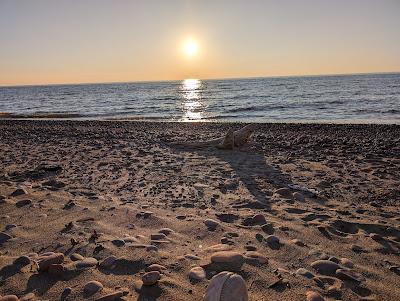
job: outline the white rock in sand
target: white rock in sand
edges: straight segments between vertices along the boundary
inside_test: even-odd
[[[206,278],[206,274],[204,269],[201,267],[193,267],[189,272],[188,277],[194,280],[198,280],[198,281],[202,280]]]

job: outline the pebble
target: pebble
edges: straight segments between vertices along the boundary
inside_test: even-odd
[[[243,225],[248,226],[261,225],[266,223],[266,220],[264,216],[265,215],[259,214],[253,216],[245,218],[242,223]]]
[[[191,260],[201,260],[201,257],[197,256],[193,254],[186,254],[185,253],[184,258]]]
[[[142,277],[143,284],[146,285],[154,285],[160,278],[161,277],[159,272],[157,271],[152,271],[145,273]]]
[[[158,231],[158,232],[163,234],[167,236],[175,232],[171,229],[169,228],[163,228]]]
[[[277,194],[283,197],[291,199],[290,198],[292,197],[292,193],[290,189],[288,188],[281,188],[276,190],[275,189],[274,194]]]
[[[219,222],[216,221],[211,219],[206,219],[204,222],[205,226],[206,225],[209,230],[214,230],[219,226]]]
[[[14,224],[8,224],[5,226],[5,230],[9,230],[16,227],[18,226]]]
[[[0,301],[17,301],[19,300],[17,296],[15,295],[5,295],[7,296],[0,297]]]
[[[92,295],[103,289],[103,284],[97,281],[88,281],[84,286],[84,293],[88,295]]]
[[[264,264],[268,263],[268,258],[261,254],[261,253],[253,251],[249,251],[245,253],[244,256],[246,260],[247,261],[254,264]]]
[[[305,246],[304,242],[300,241],[302,240],[296,239],[291,240],[292,243],[298,246],[303,247]]]
[[[264,236],[261,234],[260,233],[256,233],[255,237],[257,241],[262,242],[264,240]]]
[[[244,261],[243,255],[237,252],[233,251],[220,251],[222,252],[217,252],[212,255],[211,258],[211,262],[216,264],[221,268],[224,270],[233,271],[235,271],[240,270],[242,265],[243,265]]]
[[[117,259],[117,257],[112,255],[108,257],[101,261],[100,266],[100,267],[107,268],[111,268],[114,264]]]
[[[73,261],[77,261],[85,259],[84,258],[83,256],[77,253],[74,253],[70,255],[70,259]]]
[[[27,256],[23,255],[24,256],[21,256],[15,259],[13,263],[16,265],[18,265],[25,266],[30,264],[31,263],[31,259]]]
[[[104,296],[100,297],[94,300],[97,301],[112,301],[117,300],[123,296],[124,294],[123,292],[119,291],[117,292],[111,293]]]
[[[293,194],[293,198],[298,201],[300,202],[304,202],[305,200],[305,198],[303,194],[299,192],[294,192]]]
[[[279,246],[280,242],[279,238],[277,236],[273,235],[270,235],[265,238],[266,242],[269,246],[274,246],[272,247]]]
[[[19,208],[25,206],[32,204],[32,201],[28,199],[23,200],[17,201],[15,205]]]
[[[306,300],[309,301],[325,301],[325,300],[319,293],[312,291],[308,291],[306,294]]]
[[[0,244],[1,244],[12,238],[13,237],[8,234],[3,232],[0,232]]]
[[[148,272],[152,271],[156,271],[161,272],[166,270],[168,269],[164,266],[159,264],[151,264],[150,266],[146,267],[145,271],[146,270]]]
[[[334,276],[337,269],[341,268],[340,267],[337,263],[327,260],[318,260],[314,262],[311,265],[317,272],[323,275],[332,276]]]
[[[336,272],[336,277],[342,280],[347,280],[356,282],[360,282],[365,281],[365,279],[361,274],[356,272],[352,270],[344,269],[337,269]]]
[[[206,274],[204,269],[201,267],[193,267],[189,272],[188,276],[190,277],[188,278],[195,280],[200,281],[206,278]]]
[[[157,233],[155,234],[151,234],[150,238],[152,239],[150,240],[163,240],[167,238],[167,236],[165,234],[161,233]]]
[[[89,257],[84,259],[80,261],[77,261],[76,263],[76,267],[79,269],[83,269],[92,267],[96,266],[98,262],[97,259],[96,259],[92,257]]]
[[[304,268],[299,268],[295,273],[298,275],[300,275],[310,279],[314,278],[315,276],[312,272]]]
[[[248,294],[246,284],[241,276],[227,271],[223,271],[212,278],[207,288],[206,293],[204,297],[204,301],[248,301]]]
[[[60,253],[45,253],[40,256],[39,257],[38,263],[39,267],[39,271],[47,271],[52,264],[59,264],[63,263],[64,259],[64,254]]]
[[[353,262],[350,259],[346,258],[341,258],[340,261],[341,265],[342,265],[348,268],[353,268],[354,266]]]
[[[10,196],[15,197],[22,195],[26,195],[27,193],[27,191],[26,190],[22,188],[19,188],[17,189],[13,192],[10,194]]]
[[[272,224],[271,223],[267,223],[263,225],[262,224],[261,228],[264,232],[270,235],[274,233],[274,228]]]
[[[122,239],[114,239],[113,241],[112,239],[112,244],[118,247],[121,247],[125,245],[125,241]]]

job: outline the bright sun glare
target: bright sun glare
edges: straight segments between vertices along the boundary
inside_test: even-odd
[[[192,56],[196,54],[198,50],[198,46],[196,41],[195,40],[190,38],[185,41],[183,45],[183,49],[184,53],[188,56]]]

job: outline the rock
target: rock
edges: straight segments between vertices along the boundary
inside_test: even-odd
[[[111,301],[118,300],[125,294],[121,291],[117,291],[119,292],[114,292],[98,298],[94,300],[97,301]]]
[[[303,247],[306,245],[300,240],[298,239],[294,239],[290,241],[292,242],[292,243],[298,246]]]
[[[200,281],[206,278],[206,274],[204,269],[201,267],[193,267],[189,272],[188,276],[189,276],[190,279]]]
[[[76,264],[76,268],[79,269],[84,269],[96,266],[98,262],[97,259],[90,257],[84,259],[80,261],[77,261]]]
[[[84,258],[83,256],[77,253],[74,253],[70,255],[70,259],[73,261],[77,261],[85,259]]]
[[[106,258],[100,263],[100,267],[109,269],[110,267],[111,269],[117,259],[118,258],[112,255]]]
[[[47,271],[52,264],[59,264],[63,263],[64,259],[64,254],[60,253],[50,253],[48,254],[42,254],[42,255],[38,257],[38,261],[39,271]]]
[[[357,253],[360,253],[365,252],[364,248],[358,245],[353,244],[352,246],[351,244],[351,250]]]
[[[293,198],[298,201],[300,202],[304,202],[305,200],[305,198],[303,194],[299,192],[294,192],[293,194]]]
[[[24,199],[24,200],[17,201],[15,205],[17,206],[15,207],[22,208],[20,207],[26,206],[32,204],[32,201],[28,199]]]
[[[274,228],[272,224],[271,223],[267,223],[263,225],[262,224],[261,228],[264,232],[270,235],[272,235],[274,232]]]
[[[346,258],[341,258],[340,260],[340,264],[348,268],[353,268],[354,266],[353,262],[350,259]]]
[[[149,286],[150,285],[154,285],[160,278],[161,277],[159,272],[157,271],[152,271],[145,273],[142,277],[143,285]]]
[[[23,255],[24,256],[21,256],[15,259],[13,263],[16,265],[25,266],[30,264],[31,263],[31,259],[27,256]]]
[[[253,216],[245,218],[242,223],[243,225],[248,226],[261,225],[266,223],[266,220],[264,216],[265,215],[259,214]]]
[[[125,245],[125,241],[122,239],[114,239],[113,241],[112,239],[112,244],[113,244],[118,247],[121,247]]]
[[[19,300],[17,296],[15,295],[5,295],[7,296],[0,297],[0,301],[17,301]]]
[[[211,262],[215,264],[217,264],[218,268],[222,270],[233,271],[239,271],[244,262],[244,258],[243,258],[242,254],[239,253],[234,251],[220,251],[222,252],[217,252],[212,255],[211,258]]]
[[[243,279],[241,276],[233,273],[224,271],[214,276],[211,280],[207,288],[206,293],[204,297],[204,301],[248,301],[248,295],[245,281]]]
[[[26,190],[22,188],[19,188],[17,189],[13,192],[10,194],[10,196],[15,197],[23,195],[26,195],[27,193],[27,191]]]
[[[169,228],[163,228],[158,231],[158,232],[163,234],[167,236],[175,232],[171,229]]]
[[[336,277],[340,279],[345,281],[349,281],[360,282],[365,281],[365,279],[361,274],[354,271],[355,270],[341,269],[337,269],[336,272]]]
[[[256,233],[255,237],[257,241],[262,242],[264,240],[264,236],[261,234],[260,233]]]
[[[276,248],[280,246],[280,241],[278,237],[274,235],[270,235],[268,236],[267,236],[265,240],[266,240],[267,245],[272,248]]]
[[[206,225],[209,230],[214,230],[219,226],[219,222],[216,221],[211,219],[206,219],[204,222],[205,226]]]
[[[262,264],[268,263],[268,258],[261,254],[261,253],[253,251],[249,251],[244,254],[244,257],[246,261],[246,262],[257,265]]]
[[[164,266],[159,264],[151,264],[150,266],[146,267],[145,271],[146,270],[148,272],[153,271],[157,271],[161,273],[162,272],[168,269]]]
[[[155,234],[151,234],[150,238],[152,239],[150,240],[163,240],[167,238],[167,236],[165,234],[161,233],[157,233]]]
[[[337,269],[341,268],[340,267],[337,263],[327,260],[318,260],[314,262],[311,265],[317,272],[323,275],[332,276],[334,276]]]
[[[97,281],[88,281],[84,286],[84,293],[88,295],[92,295],[103,289],[103,284]]]
[[[13,237],[8,234],[3,232],[0,232],[0,244],[1,244],[7,241]]]
[[[325,301],[325,300],[319,293],[312,291],[308,291],[306,294],[306,300],[309,301]]]
[[[285,198],[291,199],[292,197],[292,193],[290,189],[288,188],[281,188],[276,190],[275,189],[274,194],[275,194],[279,195]]]
[[[295,273],[298,275],[311,279],[315,277],[315,275],[310,271],[304,268],[299,268]]]
[[[9,230],[16,227],[18,226],[14,224],[8,224],[5,226],[5,230]]]

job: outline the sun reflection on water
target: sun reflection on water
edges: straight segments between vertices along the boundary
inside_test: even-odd
[[[203,117],[205,107],[202,101],[201,92],[202,84],[201,80],[195,79],[185,79],[182,83],[181,87],[182,99],[182,107],[183,113],[181,121],[200,121]]]

